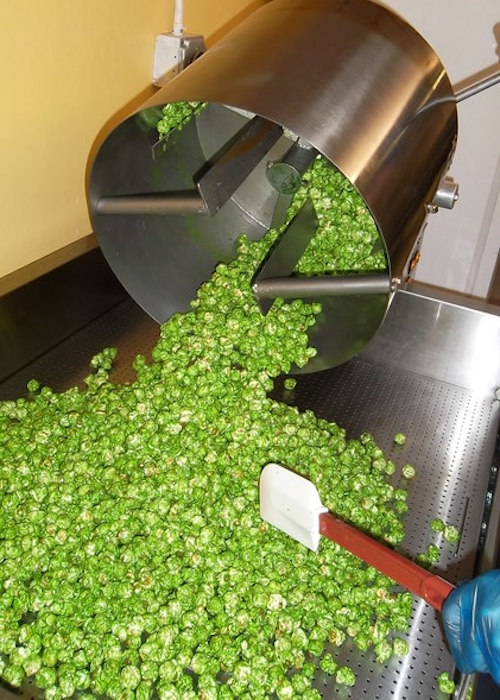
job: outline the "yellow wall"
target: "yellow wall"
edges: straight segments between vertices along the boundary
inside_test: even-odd
[[[142,103],[153,90],[150,84],[154,35],[172,29],[174,0],[0,0],[0,203],[0,293],[7,290],[1,279],[22,279],[15,271],[49,255],[46,267],[55,266],[53,253],[69,245],[68,257],[78,250],[78,241],[88,241],[91,227],[87,211],[84,183],[89,151],[99,132],[127,111],[127,105]],[[251,9],[261,4],[264,0],[184,0],[186,32],[203,34],[210,45],[210,37],[216,38]]]

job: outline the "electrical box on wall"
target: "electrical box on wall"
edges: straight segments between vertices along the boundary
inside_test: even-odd
[[[200,35],[190,35],[182,33],[169,32],[171,33],[158,34],[155,39],[155,45],[153,65],[153,83],[158,86],[161,87],[174,77],[197,58],[205,51],[204,41],[204,37]]]

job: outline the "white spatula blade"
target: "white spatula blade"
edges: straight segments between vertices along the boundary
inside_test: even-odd
[[[269,463],[263,468],[260,479],[260,512],[262,519],[281,530],[314,551],[318,548],[320,539],[319,522],[319,515],[329,510],[322,505],[317,489],[312,482],[282,466],[274,463]]]

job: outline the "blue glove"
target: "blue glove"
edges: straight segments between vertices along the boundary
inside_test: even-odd
[[[459,670],[465,673],[486,672],[491,674],[496,683],[500,685],[500,570],[492,570],[482,574],[477,577],[458,586],[447,598],[443,607],[443,619],[445,632],[453,656]]]

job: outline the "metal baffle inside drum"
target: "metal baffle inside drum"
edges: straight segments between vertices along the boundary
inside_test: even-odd
[[[243,233],[258,240],[270,226],[278,195],[266,176],[266,164],[283,158],[297,137],[333,163],[360,193],[378,227],[388,258],[387,290],[366,294],[354,291],[321,299],[323,310],[309,337],[319,353],[302,371],[315,371],[339,364],[363,349],[379,328],[389,306],[391,280],[405,278],[425,221],[426,213],[453,154],[457,131],[456,103],[448,76],[436,53],[412,27],[388,9],[367,0],[274,0],[261,7],[158,92],[149,102],[119,125],[103,142],[91,166],[89,186],[90,207],[96,236],[112,269],[135,300],[161,324],[175,312],[187,310],[201,283],[210,277],[217,263],[235,257],[237,238]],[[233,173],[226,180],[235,181],[215,207],[208,206],[193,183],[241,135],[255,133],[267,141],[247,172]],[[208,103],[206,107],[179,132],[159,142],[156,127],[164,104],[181,101]]]

